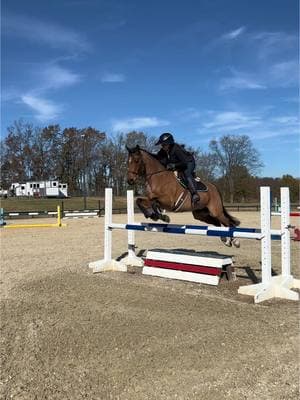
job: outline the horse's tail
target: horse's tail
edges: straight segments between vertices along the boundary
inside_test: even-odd
[[[215,186],[216,189],[220,197],[223,209],[223,212],[224,214],[229,220],[232,225],[232,226],[236,227],[240,225],[240,221],[236,218],[229,214],[223,204],[222,194],[221,193],[217,187]]]
[[[223,207],[223,212],[225,216],[229,219],[231,224],[232,224],[232,226],[236,227],[240,225],[240,221],[239,220],[228,213],[224,206]]]

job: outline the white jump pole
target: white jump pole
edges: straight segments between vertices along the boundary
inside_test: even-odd
[[[128,265],[139,267],[143,267],[144,263],[141,257],[137,257],[135,253],[135,232],[132,230],[128,230],[128,256],[123,260],[122,261],[125,265],[130,266]],[[127,193],[127,223],[129,224],[133,224],[135,223],[134,218],[134,194],[133,190],[128,190]]]
[[[300,288],[300,281],[293,278],[290,273],[290,243],[289,220],[290,207],[289,200],[289,188],[281,188],[281,258],[282,275],[272,277],[271,239],[271,224],[270,201],[270,187],[261,187],[260,191],[261,213],[261,232],[263,236],[261,240],[261,254],[262,276],[262,283],[245,286],[239,288],[237,293],[254,296],[254,302],[257,303],[276,297],[292,300],[298,300],[300,295],[296,292],[289,289],[293,288]]]
[[[93,272],[101,272],[114,270],[118,271],[127,272],[127,266],[121,262],[116,261],[112,259],[112,230],[110,227],[112,223],[112,201],[113,197],[112,192],[112,188],[105,188],[105,205],[104,228],[104,258],[100,260],[93,262],[89,263],[89,267],[93,269]]]

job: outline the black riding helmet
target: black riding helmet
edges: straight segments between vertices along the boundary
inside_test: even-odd
[[[161,134],[158,141],[154,144],[156,145],[165,144],[174,144],[174,138],[171,133],[166,132],[166,133]]]

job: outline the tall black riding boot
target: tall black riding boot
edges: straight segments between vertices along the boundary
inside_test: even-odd
[[[192,177],[187,177],[187,179],[188,189],[190,190],[192,197],[192,204],[194,207],[199,200],[200,202],[200,198],[195,187],[194,181]]]

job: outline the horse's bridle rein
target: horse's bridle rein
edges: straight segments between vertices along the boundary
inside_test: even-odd
[[[162,171],[158,171],[151,173],[150,173],[143,175],[147,178],[145,179],[149,179],[151,176],[162,173],[163,172],[171,172],[167,170],[160,170]],[[129,173],[139,176],[143,176],[141,175],[137,172],[129,170],[128,169],[128,173]]]

